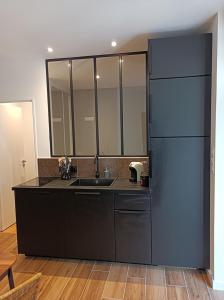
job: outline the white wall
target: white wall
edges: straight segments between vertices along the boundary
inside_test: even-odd
[[[23,102],[15,104],[22,109],[22,135],[24,151],[24,159],[26,160],[25,175],[25,180],[29,180],[37,176],[38,176],[37,168],[37,164],[35,146],[34,126],[33,117],[33,110],[32,103],[30,102]]]
[[[213,56],[212,79],[212,100],[211,113],[212,111],[211,120],[211,178],[210,185],[211,189],[210,193],[211,205],[211,222],[210,226],[211,232],[211,269],[213,277],[213,289],[224,289],[224,184],[223,180],[224,160],[224,11],[219,11],[217,15],[212,22],[211,31],[213,34]]]
[[[35,127],[36,135],[37,155],[39,157],[50,157],[49,133],[48,128],[48,120],[47,97],[46,80],[45,61],[41,59],[30,58],[28,59],[14,59],[2,60],[0,59],[0,102],[6,102],[10,101],[14,102],[28,100],[33,100],[35,115]]]

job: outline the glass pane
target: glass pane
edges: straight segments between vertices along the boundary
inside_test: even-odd
[[[120,100],[119,77],[119,57],[106,57],[104,58],[97,58],[97,84],[98,106],[98,113],[99,135],[99,151],[100,155],[121,155],[121,146],[120,123]]]
[[[73,87],[74,114],[75,130],[75,149],[76,155],[96,155],[96,133],[95,110],[95,102],[94,79],[94,70],[93,59],[80,59],[78,60],[73,60],[72,63]]]
[[[122,57],[122,73],[123,95],[123,122],[124,144],[124,155],[131,155],[135,156],[142,155],[147,155],[146,116],[146,57],[143,53],[138,55],[128,55]]]
[[[50,96],[51,124],[52,154],[57,156],[66,155],[73,155],[73,137],[72,128],[71,105],[70,85],[69,66],[69,61],[65,61],[56,61],[48,63],[49,81]]]

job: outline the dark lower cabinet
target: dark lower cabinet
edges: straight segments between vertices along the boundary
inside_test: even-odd
[[[15,189],[16,210],[18,241],[18,248],[19,252],[27,255],[86,259],[97,260],[116,261],[134,263],[151,263],[151,238],[150,201],[148,192],[128,191],[92,190],[87,190],[31,189]]]
[[[151,264],[151,227],[150,212],[144,211],[134,211],[116,210],[115,213],[116,247],[116,261],[123,262],[142,263],[147,264]]]
[[[114,193],[110,191],[78,191],[50,189],[35,189],[19,190],[15,191],[18,240],[18,247],[19,253],[23,253],[27,255],[57,257],[105,260],[115,260],[114,210]]]
[[[33,189],[21,190],[15,190],[16,211],[17,229],[18,251],[27,255],[41,256],[64,257],[65,255],[65,217],[67,212],[65,195],[61,191]]]
[[[66,233],[67,237],[67,251],[66,256],[73,258],[105,260],[115,260],[115,246],[114,223],[114,203],[113,192],[109,191],[102,191],[73,191],[69,193],[69,210]]]

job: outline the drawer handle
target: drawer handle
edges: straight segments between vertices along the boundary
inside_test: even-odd
[[[75,192],[76,195],[99,195],[102,193],[98,192]]]
[[[139,204],[145,204],[145,201],[147,200],[137,199],[136,200],[136,201],[132,199],[122,199],[122,203],[124,203],[128,204],[126,203],[130,204],[128,203],[133,204],[131,203],[136,204],[136,203]]]
[[[38,194],[42,195],[46,195],[53,194],[52,192],[48,191],[34,191],[31,193],[35,194],[39,195]]]
[[[144,211],[115,211],[119,214],[148,214],[148,212]]]
[[[118,196],[138,196],[142,197],[143,196],[147,196],[144,194],[137,193],[135,194],[130,194],[126,193],[124,194],[123,192],[122,194],[118,194]]]

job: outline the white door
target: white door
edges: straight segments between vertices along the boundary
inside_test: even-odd
[[[34,140],[32,102],[23,102],[19,103],[12,103],[0,104],[0,232],[15,223],[15,211],[14,194],[11,189],[14,185],[19,184],[36,176],[36,160]]]

